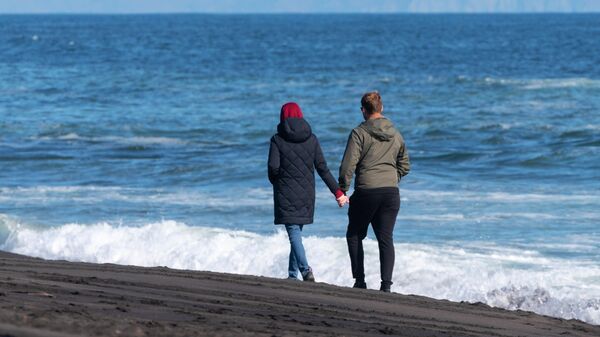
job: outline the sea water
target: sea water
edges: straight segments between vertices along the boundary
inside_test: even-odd
[[[396,258],[393,292],[480,303],[600,324],[600,38],[600,15],[273,15],[1,16],[0,21],[0,249],[43,258],[155,266],[281,277],[287,277],[288,241],[281,228],[273,225],[272,189],[265,174],[269,140],[275,132],[282,103],[298,101],[319,140],[335,177],[349,132],[361,121],[360,98],[365,91],[378,90],[382,94],[386,114],[402,132],[411,156],[412,172],[400,183],[402,204],[395,228]],[[315,223],[304,229],[306,251],[318,281],[347,286],[353,285],[345,240],[347,209],[341,209],[318,178]],[[368,285],[377,289],[379,281],[378,247],[371,232],[365,243]]]

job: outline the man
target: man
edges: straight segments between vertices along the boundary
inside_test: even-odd
[[[349,222],[346,234],[355,288],[366,288],[364,269],[364,255],[362,241],[366,236],[369,224],[372,224],[379,246],[381,281],[380,291],[391,292],[392,276],[395,259],[393,240],[393,232],[397,215],[400,207],[400,199],[398,185],[401,178],[409,173],[410,167],[409,159],[403,137],[395,128],[391,121],[383,116],[383,106],[379,92],[370,92],[363,95],[361,102],[361,110],[365,121],[351,131],[340,168],[339,185],[342,191],[347,192],[354,174],[356,174],[354,192],[350,199]]]

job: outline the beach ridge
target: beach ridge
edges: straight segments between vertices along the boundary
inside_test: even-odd
[[[0,251],[0,336],[279,336],[377,336],[381,335],[422,336],[600,336],[600,327],[573,320],[553,318],[522,311],[511,311],[489,307],[484,304],[457,303],[412,295],[386,294],[371,290],[360,290],[320,283],[313,284],[264,277],[171,269],[163,267],[143,267],[44,260]]]

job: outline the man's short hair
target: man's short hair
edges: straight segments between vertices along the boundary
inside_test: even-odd
[[[361,100],[361,104],[367,114],[381,113],[383,108],[380,94],[376,91],[368,92],[363,95]]]

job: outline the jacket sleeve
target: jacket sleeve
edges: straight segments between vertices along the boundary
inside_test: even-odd
[[[399,152],[397,157],[396,164],[398,175],[398,180],[402,180],[400,179],[405,176],[409,173],[410,169],[410,164],[408,152],[405,145],[404,139],[400,136],[400,144],[401,144]]]
[[[356,130],[353,130],[349,136],[348,140],[340,168],[339,173],[339,185],[342,191],[346,192],[350,187],[355,170],[362,153],[362,142],[358,133]]]
[[[314,165],[319,175],[324,182],[332,193],[338,197],[342,194],[336,181],[329,169],[326,161],[323,154],[320,144],[318,140],[315,135],[315,152]]]
[[[278,147],[273,138],[272,137],[270,144],[269,154],[268,159],[268,177],[271,184],[274,184],[277,179],[279,174],[280,164],[280,156]]]

